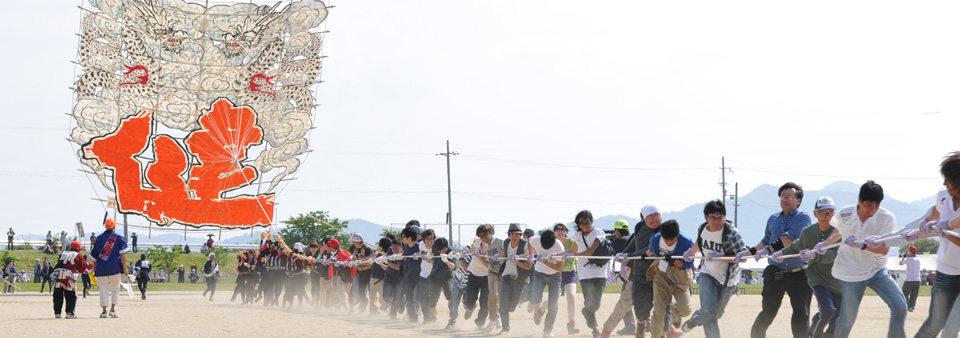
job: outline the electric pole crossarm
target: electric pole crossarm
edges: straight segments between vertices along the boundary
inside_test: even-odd
[[[450,145],[448,139],[446,142],[446,152],[435,154],[438,156],[445,156],[446,158],[447,173],[448,193],[448,211],[446,219],[446,223],[448,224],[448,234],[449,240],[452,240],[452,195],[451,184],[450,157],[453,156],[459,155],[459,153],[453,152],[450,151]]]

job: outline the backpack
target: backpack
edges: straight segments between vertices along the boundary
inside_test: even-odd
[[[614,255],[614,250],[610,242],[605,239],[597,238],[601,240],[599,245],[594,252],[592,256],[596,256],[611,257]],[[594,259],[588,259],[588,264],[592,264],[596,265],[600,267],[604,267],[608,263],[610,259],[592,258]],[[585,244],[588,244],[585,235],[581,231],[581,235]]]

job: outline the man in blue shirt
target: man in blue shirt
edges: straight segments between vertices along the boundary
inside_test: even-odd
[[[114,232],[117,223],[111,218],[107,218],[105,222],[105,232],[98,236],[90,255],[93,260],[95,275],[98,279],[98,285],[100,289],[100,304],[103,310],[99,318],[108,318],[107,306],[110,305],[109,317],[117,318],[115,307],[119,299],[120,284],[121,276],[125,276],[124,269],[127,264],[124,254],[129,251],[125,238]]]
[[[419,298],[416,297],[420,276],[421,269],[420,260],[411,257],[404,260],[404,278],[403,283],[406,312],[409,322],[414,323],[418,323],[418,315],[417,311],[420,305]],[[417,244],[420,235],[418,225],[413,225],[400,231],[403,244],[403,256],[412,256],[420,253]]]
[[[751,338],[762,338],[775,318],[783,300],[784,293],[789,295],[793,314],[791,320],[792,333],[795,338],[807,337],[809,318],[809,308],[813,292],[808,285],[804,269],[805,261],[800,258],[791,258],[776,262],[768,260],[768,264],[762,275],[764,282],[762,292],[762,308],[751,329]],[[795,241],[803,228],[812,224],[811,217],[807,213],[797,210],[803,199],[803,187],[789,181],[778,189],[782,211],[772,215],[768,219],[763,239],[753,248],[738,253],[736,257],[738,262],[745,261],[744,256],[751,255],[757,260],[768,254],[779,250]]]

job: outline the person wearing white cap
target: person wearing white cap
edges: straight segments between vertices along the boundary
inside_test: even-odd
[[[367,295],[370,283],[372,271],[372,261],[376,256],[376,250],[363,242],[363,237],[359,234],[355,234],[349,239],[352,243],[351,252],[353,256],[353,260],[358,262],[356,269],[354,284],[358,291],[357,296],[353,302],[359,302],[359,313],[365,313],[369,299]],[[351,303],[351,309],[354,306]]]
[[[219,266],[216,260],[216,256],[213,252],[208,255],[208,261],[204,263],[204,267],[202,271],[205,277],[207,287],[203,293],[203,296],[206,297],[208,291],[210,292],[210,296],[209,300],[212,301],[216,288],[217,278],[219,274]]]
[[[819,313],[815,315],[808,330],[814,338],[818,338],[823,336],[832,337],[833,336],[841,302],[841,290],[839,281],[832,274],[833,263],[837,255],[837,248],[825,249],[821,246],[820,252],[815,251],[817,244],[833,238],[838,239],[842,237],[830,223],[835,213],[836,207],[834,202],[830,197],[824,196],[817,199],[814,209],[814,215],[818,222],[803,229],[798,239],[783,249],[772,254],[769,259],[776,262],[782,261],[781,255],[801,254],[801,258],[808,260],[806,275],[809,286],[813,289],[819,309]]]
[[[649,260],[630,260],[626,263],[630,270],[629,279],[632,285],[631,296],[632,304],[636,321],[636,336],[641,337],[645,336],[646,327],[653,308],[653,301],[654,289],[653,280],[646,279],[646,272],[650,267],[653,261]],[[623,252],[626,253],[626,257],[636,257],[644,255],[650,246],[650,240],[654,235],[659,233],[663,221],[661,213],[658,207],[654,205],[646,205],[641,210],[641,222],[636,225],[634,233]],[[665,322],[669,322],[669,315],[665,317]]]

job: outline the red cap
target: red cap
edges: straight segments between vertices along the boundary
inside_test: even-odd
[[[339,248],[340,244],[338,240],[336,239],[332,239],[328,241],[327,244],[328,245],[334,248]]]
[[[909,252],[913,253],[917,253],[918,249],[914,246],[910,246],[908,249]]]
[[[105,222],[105,228],[108,229],[114,229],[116,228],[116,224],[115,220],[111,218],[107,218]]]
[[[82,244],[78,241],[73,241],[70,245],[70,249],[73,250],[81,250],[82,246]]]

